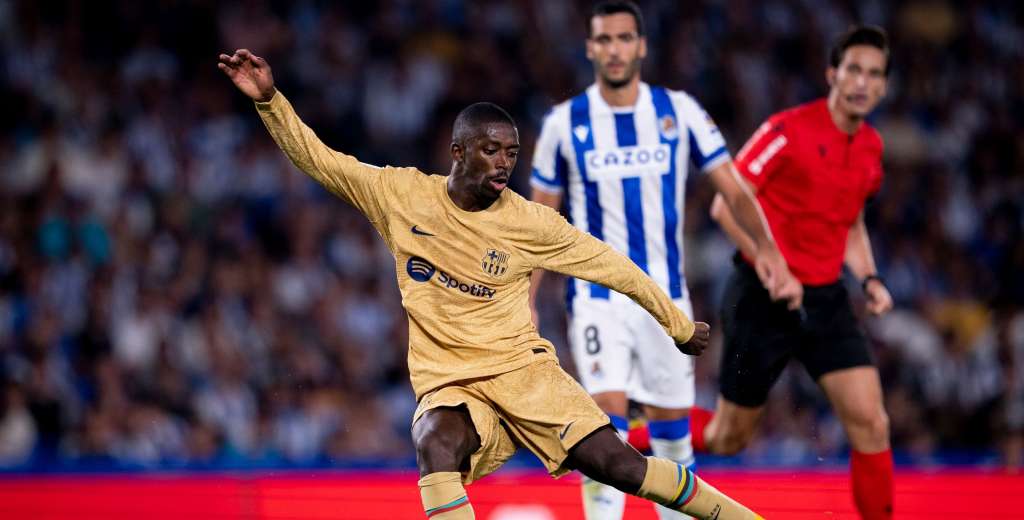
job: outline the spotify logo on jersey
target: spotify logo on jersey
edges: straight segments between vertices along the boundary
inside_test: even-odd
[[[421,283],[429,281],[435,273],[436,269],[433,265],[424,259],[419,257],[410,257],[407,263],[406,267],[408,275],[414,280]]]
[[[420,257],[413,256],[406,262],[406,269],[410,278],[416,282],[425,283],[434,280],[443,288],[475,297],[493,299],[497,291],[496,289],[476,283],[461,281],[443,270],[439,270],[428,261]],[[435,278],[435,273],[439,275]]]

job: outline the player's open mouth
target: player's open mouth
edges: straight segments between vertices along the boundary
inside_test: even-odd
[[[858,104],[865,104],[868,100],[868,96],[863,94],[856,94],[847,96],[847,101],[851,103]]]
[[[508,181],[508,177],[500,177],[489,180],[489,182],[492,188],[498,191],[504,189],[507,185]]]

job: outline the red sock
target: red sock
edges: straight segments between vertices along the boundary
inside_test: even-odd
[[[713,417],[713,412],[709,410],[694,406],[690,411],[690,425],[692,446],[695,452],[700,453],[707,453],[704,436],[704,430]]]
[[[646,421],[629,429],[628,438],[628,443],[642,453],[651,453],[649,432]]]
[[[891,520],[893,516],[893,463],[891,449],[879,453],[867,454],[855,451],[851,452],[851,466],[852,488],[857,509],[864,520]]]

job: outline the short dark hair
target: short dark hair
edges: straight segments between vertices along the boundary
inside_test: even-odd
[[[880,27],[872,25],[856,25],[851,27],[837,39],[830,51],[830,67],[837,68],[842,61],[845,51],[850,47],[858,45],[867,45],[875,47],[882,51],[886,59],[885,73],[888,77],[891,66],[888,37],[886,31]]]
[[[592,22],[593,18],[601,16],[606,16],[619,13],[626,13],[632,15],[635,21],[638,35],[643,37],[645,33],[642,13],[638,5],[632,1],[628,0],[605,0],[594,5],[590,16],[587,20],[587,33],[588,37],[592,36]]]
[[[458,114],[453,125],[452,140],[459,143],[463,143],[465,139],[472,136],[481,125],[493,123],[507,123],[515,129],[516,125],[513,119],[506,111],[496,104],[488,102],[478,102],[468,106]]]

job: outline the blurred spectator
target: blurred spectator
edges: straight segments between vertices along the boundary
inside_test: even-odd
[[[32,416],[26,407],[25,398],[20,387],[15,384],[8,383],[4,389],[2,414],[0,414],[0,468],[16,467],[29,461],[37,440],[37,429]]]

